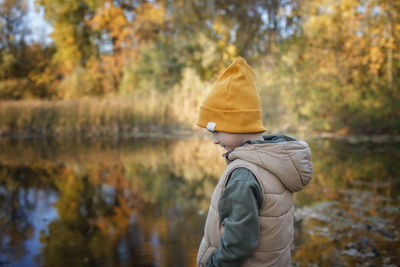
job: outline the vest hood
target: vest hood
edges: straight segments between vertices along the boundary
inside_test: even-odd
[[[226,155],[226,159],[228,163],[236,159],[241,159],[259,166],[276,176],[287,189],[292,192],[296,192],[302,190],[311,180],[313,173],[313,166],[311,160],[311,151],[309,146],[305,141],[299,140],[283,135],[264,135],[264,141],[258,140],[259,141],[252,140],[244,143]]]

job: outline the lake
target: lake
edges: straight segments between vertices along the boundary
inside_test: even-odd
[[[0,266],[195,266],[195,260],[212,191],[225,167],[225,162],[221,155],[224,151],[212,144],[211,137],[173,139],[125,138],[85,139],[0,139]],[[295,237],[293,253],[293,265],[301,266],[400,266],[400,144],[349,143],[322,139],[308,140],[313,152],[314,176],[310,184],[302,191],[295,194]]]

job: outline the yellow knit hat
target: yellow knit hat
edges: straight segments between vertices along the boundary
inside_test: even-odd
[[[219,77],[211,91],[200,107],[199,116],[197,123],[198,126],[205,128],[211,131],[219,131],[231,133],[256,133],[265,131],[261,118],[261,107],[260,98],[255,87],[253,79],[253,73],[251,68],[243,58],[237,57],[234,61]]]

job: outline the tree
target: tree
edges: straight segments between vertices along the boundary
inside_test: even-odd
[[[24,65],[20,60],[21,52],[26,46],[24,39],[28,32],[29,32],[23,20],[27,11],[27,6],[25,1],[21,0],[16,1],[8,0],[0,1],[0,79],[3,79],[14,76],[21,76],[20,69]]]
[[[299,37],[294,36],[287,41],[287,51],[283,53],[282,70],[291,77],[286,87],[291,113],[300,115],[296,118],[314,122],[314,128],[322,130],[342,129],[343,132],[353,131],[382,132],[400,132],[399,117],[400,111],[398,105],[400,88],[398,84],[394,82],[400,73],[399,41],[400,29],[400,21],[398,15],[400,8],[400,3],[376,1],[361,2],[357,1],[343,1],[337,2],[327,1],[304,1],[301,6],[302,20],[302,32]]]

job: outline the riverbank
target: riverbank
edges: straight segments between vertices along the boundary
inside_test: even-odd
[[[135,95],[127,96],[116,96],[105,98],[92,98],[61,100],[56,101],[42,100],[0,101],[0,139],[18,139],[41,138],[69,139],[90,138],[135,138],[139,137],[160,138],[181,138],[193,136],[201,137],[208,134],[194,125],[197,118],[197,108],[199,104],[199,98],[190,93],[186,95],[181,92],[169,95],[159,95],[153,92],[140,92]],[[328,132],[319,132],[304,124],[300,125],[289,124],[284,121],[275,124],[267,115],[262,119],[267,123],[267,133],[283,133],[307,140],[312,139],[330,139],[352,143],[400,143],[400,134],[354,134],[339,129]]]
[[[58,140],[73,139],[117,139],[136,138],[163,139],[174,139],[201,138],[209,136],[208,133],[199,129],[193,130],[167,131],[141,132],[132,132],[96,135],[88,133],[88,134],[75,135],[71,134],[70,135],[64,134],[59,135],[49,134],[45,135],[24,133],[18,134],[6,134],[0,135],[0,140],[4,140],[8,139],[12,140],[21,139],[54,139]],[[342,135],[330,133],[287,133],[281,132],[281,133],[292,136],[299,139],[310,140],[330,140],[339,142],[343,142],[351,144],[365,143],[384,144],[400,144],[400,135]]]

